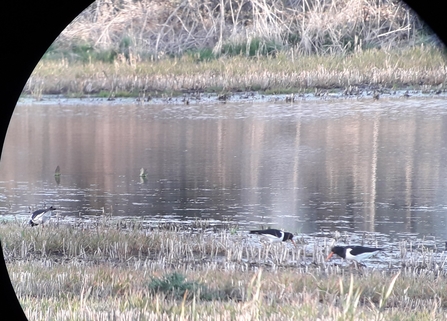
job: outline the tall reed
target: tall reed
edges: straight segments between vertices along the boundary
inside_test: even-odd
[[[268,1],[254,0],[206,0],[174,1],[144,0],[136,2],[131,0],[118,0],[104,1],[98,0],[89,7],[68,26],[51,48],[53,52],[67,52],[66,58],[88,59],[94,57],[106,60],[117,58],[133,63],[140,58],[158,59],[166,56],[183,54],[188,52],[195,53],[196,59],[206,59],[216,55],[245,55],[249,56],[276,55],[278,51],[288,50],[291,55],[314,54],[344,54],[371,48],[389,48],[434,40],[434,36],[404,2],[389,0],[374,1],[370,0],[298,0],[290,1],[272,0]],[[93,55],[101,50],[103,54]]]

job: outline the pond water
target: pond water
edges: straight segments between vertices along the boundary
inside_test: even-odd
[[[61,220],[97,217],[103,213],[122,218],[135,218],[149,222],[183,222],[198,219],[209,220],[212,224],[235,223],[243,229],[273,227],[306,234],[325,232],[373,232],[385,235],[418,235],[447,239],[447,101],[445,97],[412,97],[408,99],[386,97],[377,101],[362,99],[303,100],[292,103],[280,101],[178,104],[139,104],[130,100],[88,102],[84,100],[48,101],[18,104],[9,127],[0,164],[0,218],[26,220],[29,207],[56,206]],[[145,168],[148,176],[144,179],[139,177],[140,168]],[[62,175],[57,180],[54,174],[58,165]]]

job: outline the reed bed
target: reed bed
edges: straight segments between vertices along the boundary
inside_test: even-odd
[[[49,51],[59,53],[65,49],[69,58],[87,58],[95,55],[95,51],[109,51],[109,55],[102,53],[103,59],[120,56],[130,61],[139,57],[150,57],[155,59],[192,52],[207,57],[241,53],[248,56],[273,55],[280,51],[287,50],[296,55],[307,54],[342,54],[370,48],[391,48],[428,41],[435,37],[404,2],[390,0],[373,1],[369,0],[293,0],[289,1],[273,0],[266,1],[254,0],[201,0],[176,1],[142,0],[137,2],[130,0],[99,0],[92,4],[66,28]]]
[[[326,262],[325,258],[334,239],[330,236],[301,236],[296,249],[290,244],[264,244],[236,227],[217,229],[205,224],[182,226],[162,224],[147,225],[132,221],[124,222],[102,218],[94,221],[71,224],[54,223],[44,227],[32,228],[19,222],[3,222],[0,226],[0,234],[10,276],[28,319],[74,320],[282,320],[286,319],[321,320],[443,320],[447,315],[445,251],[436,247],[436,240],[407,239],[389,246],[386,255],[380,259],[390,261],[383,265],[369,264],[365,268],[357,269],[339,260]],[[371,245],[379,241],[371,235],[344,235],[338,241],[358,240]]]
[[[72,97],[135,97],[145,100],[155,97],[170,97],[187,93],[215,93],[221,96],[234,92],[259,92],[267,94],[279,94],[300,93],[318,90],[344,90],[354,87],[368,88],[415,89],[438,91],[444,90],[446,78],[446,62],[443,47],[432,33],[405,4],[391,0],[372,1],[368,0],[269,1],[191,0],[187,1],[131,0],[98,0],[89,7],[67,27],[49,49],[28,80],[23,92],[39,100],[45,95],[57,94]]]
[[[292,60],[285,55],[276,57],[249,58],[238,56],[198,62],[187,56],[156,61],[140,61],[133,64],[116,61],[112,64],[98,61],[85,64],[81,63],[70,63],[66,60],[41,60],[26,84],[23,93],[37,98],[47,94],[59,94],[78,97],[93,96],[113,97],[126,96],[145,98],[197,93],[224,93],[246,91],[258,91],[262,93],[298,93],[311,92],[317,89],[336,90],[344,90],[351,87],[355,87],[372,90],[377,88],[427,90],[445,90],[447,70],[445,57],[441,50],[431,47],[420,46],[409,49],[396,50],[389,52],[374,49],[345,56],[303,56]]]

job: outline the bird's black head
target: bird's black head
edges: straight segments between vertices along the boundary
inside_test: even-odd
[[[283,241],[292,240],[293,240],[294,235],[292,233],[288,232],[284,232],[284,233]]]
[[[336,246],[332,248],[331,251],[333,254],[337,254],[339,256],[343,258],[345,258],[346,254],[346,248],[341,246]]]
[[[29,223],[31,226],[32,227],[36,226],[39,224],[35,224],[31,219],[29,222]]]
[[[56,208],[52,206],[51,206],[47,209],[51,211],[56,210]]]

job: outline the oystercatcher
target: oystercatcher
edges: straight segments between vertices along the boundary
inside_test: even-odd
[[[50,208],[45,209],[37,210],[32,213],[29,223],[32,227],[36,226],[40,224],[44,225],[44,223],[48,221],[50,219],[53,210],[57,209],[52,206],[48,207]]]
[[[285,232],[277,229],[266,229],[264,230],[253,230],[248,233],[251,234],[256,234],[261,235],[265,238],[269,240],[271,242],[285,242],[289,240],[296,246],[296,245],[293,239],[294,235],[293,234],[289,232]]]
[[[355,262],[359,262],[378,253],[378,252],[383,250],[383,248],[375,248],[359,246],[336,246],[331,249],[331,253],[328,256],[326,260],[328,260],[335,254],[347,260],[354,260]]]

